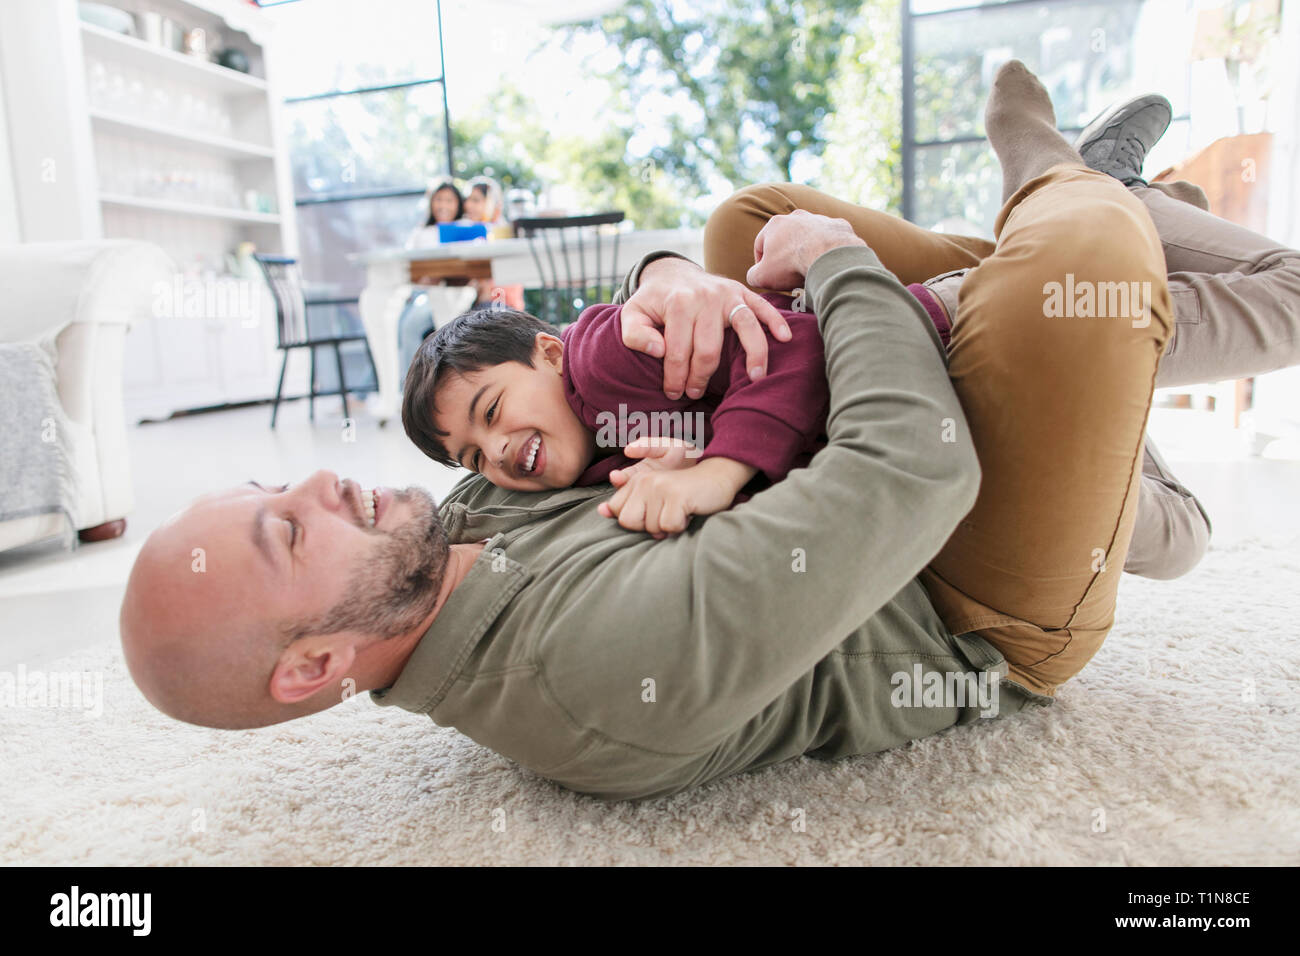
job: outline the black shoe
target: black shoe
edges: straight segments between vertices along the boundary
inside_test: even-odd
[[[1166,98],[1158,94],[1147,94],[1113,106],[1094,118],[1080,134],[1074,145],[1089,168],[1106,173],[1129,186],[1137,184],[1147,185],[1141,175],[1143,163],[1147,154],[1168,128],[1172,120],[1172,106]]]

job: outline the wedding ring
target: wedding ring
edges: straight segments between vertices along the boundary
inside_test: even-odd
[[[727,320],[729,323],[737,312],[748,307],[745,303],[739,303],[728,314]]]

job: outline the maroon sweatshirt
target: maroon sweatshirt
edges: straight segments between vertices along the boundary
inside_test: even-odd
[[[704,449],[699,458],[725,457],[756,468],[767,484],[779,481],[793,468],[805,466],[825,442],[824,431],[829,399],[822,339],[815,314],[790,310],[791,296],[769,293],[762,296],[779,310],[791,328],[791,340],[782,343],[768,334],[768,372],[760,380],[751,381],[738,335],[729,328],[725,331],[719,364],[700,399],[669,399],[662,391],[663,361],[628,348],[622,342],[621,306],[605,304],[588,307],[561,335],[565,348],[563,371],[566,398],[576,415],[605,445],[574,485],[585,486],[607,481],[611,471],[634,464],[619,449],[642,435],[685,437]],[[947,345],[947,321],[927,291],[917,286],[909,287],[925,307]],[[664,412],[677,414],[658,419],[660,426],[671,422],[673,429],[652,428],[645,417]]]

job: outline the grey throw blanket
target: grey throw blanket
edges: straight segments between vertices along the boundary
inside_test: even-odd
[[[76,477],[72,461],[69,425],[56,391],[54,342],[48,340],[38,343],[0,343],[0,521],[59,512],[66,520],[63,532],[65,547],[74,547],[77,540]]]

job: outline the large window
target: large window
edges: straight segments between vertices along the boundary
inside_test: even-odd
[[[905,0],[903,18],[904,121],[903,125],[904,181],[903,214],[926,228],[946,222],[959,232],[966,223],[989,236],[1001,202],[1001,173],[985,137],[983,111],[993,75],[1001,62],[1018,57],[1041,78],[1051,94],[1059,126],[1070,140],[1097,113],[1114,101],[1143,92],[1158,91],[1171,98],[1176,122],[1148,159],[1146,171],[1152,175],[1187,153],[1188,38],[1184,32],[1190,0],[1005,0],[978,5],[938,0]]]
[[[298,217],[299,241],[303,275],[316,291],[334,296],[356,295],[364,284],[364,269],[348,260],[349,253],[402,244],[418,221],[420,200],[429,180],[448,175],[452,169],[450,121],[447,113],[442,41],[441,3],[431,0],[282,0],[260,4],[277,23],[277,61]]]

